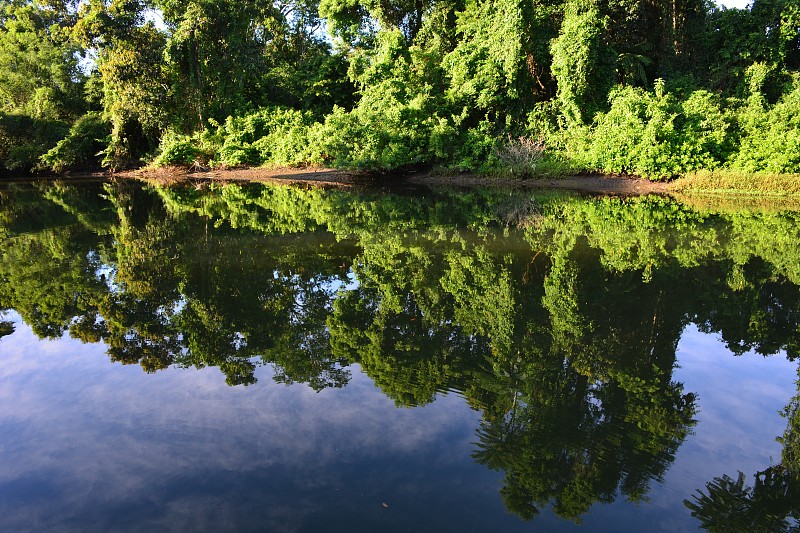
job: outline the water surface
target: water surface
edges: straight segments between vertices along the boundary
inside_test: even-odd
[[[0,527],[4,530],[273,530],[278,531],[695,530],[713,525],[780,530],[796,526],[798,461],[797,370],[800,263],[798,214],[786,211],[691,207],[665,198],[615,199],[514,191],[417,190],[412,193],[231,185],[165,188],[110,184],[7,186],[0,193],[0,335]]]

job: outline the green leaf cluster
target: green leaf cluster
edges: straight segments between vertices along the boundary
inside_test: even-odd
[[[61,121],[72,130],[36,131],[18,139],[6,131],[0,142],[0,152],[18,151],[2,166],[9,171],[59,171],[99,164],[113,169],[147,164],[216,166],[269,165],[319,165],[377,171],[435,168],[527,177],[583,172],[627,173],[661,180],[700,170],[799,173],[800,15],[795,0],[756,0],[748,9],[723,9],[702,0],[671,2],[636,0],[249,0],[111,0],[69,1],[7,0],[0,5],[0,114],[28,118],[35,129]],[[503,157],[520,139],[542,150],[536,168],[525,168]]]

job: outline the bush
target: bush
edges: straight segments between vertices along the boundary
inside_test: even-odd
[[[395,102],[393,106],[378,109],[367,107],[360,107],[349,113],[338,107],[326,118],[324,123],[314,128],[311,141],[317,160],[327,162],[337,167],[366,170],[390,170],[409,165],[431,163],[436,158],[431,152],[431,141],[434,124],[439,123],[438,118],[426,115],[417,102],[404,105]]]
[[[597,115],[586,139],[568,142],[568,148],[591,169],[614,173],[633,174],[655,179],[671,178],[692,171],[703,169],[713,170],[722,167],[735,149],[731,114],[724,110],[720,98],[706,91],[693,91],[683,101],[665,92],[663,84],[657,82],[655,93],[628,86],[612,91],[610,111]]]
[[[653,179],[671,178],[699,171],[731,170],[736,172],[786,174],[800,173],[800,78],[796,79],[792,88],[773,106],[762,93],[764,68],[757,64],[748,71],[750,78],[750,95],[746,100],[722,98],[705,90],[693,90],[681,98],[666,92],[663,82],[657,81],[654,92],[626,86],[611,92],[609,112],[596,115],[592,124],[586,127],[562,119],[557,128],[551,110],[544,105],[536,109],[529,115],[529,130],[545,138],[548,146],[561,153],[564,159],[588,170],[644,176]]]
[[[277,165],[298,165],[306,163],[311,159],[309,144],[309,127],[311,120],[311,114],[291,109],[280,109],[274,108],[269,116],[269,120],[264,124],[264,135],[253,143],[253,147],[257,150],[259,160],[263,163],[269,163]]]
[[[722,167],[735,151],[736,145],[732,124],[735,120],[730,111],[725,110],[719,97],[704,90],[692,91],[687,98],[680,103],[680,114],[676,119],[676,135],[673,158],[676,168],[680,174],[701,169],[712,170]]]
[[[497,167],[498,161],[494,153],[497,137],[493,132],[493,125],[484,120],[475,128],[468,128],[456,138],[456,147],[451,161],[454,166],[460,170],[490,172]]]
[[[22,172],[30,172],[36,169],[42,155],[55,146],[57,142],[67,134],[69,127],[64,121],[37,119],[23,115],[13,115],[0,113],[0,168],[7,170]]]
[[[66,136],[62,139],[51,149],[41,157],[38,167],[43,170],[51,170],[55,172],[61,172],[66,169],[73,168],[96,168],[100,166],[100,153],[109,143],[110,124],[102,118],[102,114],[98,112],[89,112],[77,120],[69,130]]]
[[[480,122],[477,128],[460,129],[456,124],[457,120],[441,118],[431,127],[428,145],[431,160],[439,163],[449,170],[458,172],[484,170],[489,170],[495,162],[493,151],[495,144],[495,137],[491,132],[491,125],[486,122]]]
[[[505,170],[513,176],[522,177],[528,177],[533,175],[536,170],[537,164],[541,162],[545,154],[545,147],[543,139],[535,140],[524,136],[517,138],[511,138],[505,143],[496,147],[494,153],[497,158],[504,167]]]
[[[309,125],[312,115],[295,110],[278,107],[268,107],[240,117],[229,117],[222,125],[212,121],[211,128],[192,135],[187,135],[170,132],[166,133],[162,139],[157,156],[153,163],[158,166],[171,165],[191,165],[195,164],[234,167],[246,165],[298,165],[310,162],[313,157],[309,147]]]
[[[190,136],[176,133],[172,131],[168,131],[162,138],[158,150],[158,154],[153,163],[157,166],[169,166],[173,165],[186,166],[198,163],[200,159],[209,159],[201,157],[202,151],[199,146],[201,141],[199,135]]]
[[[233,167],[245,165],[298,165],[308,162],[308,128],[311,121],[311,115],[296,110],[278,107],[268,107],[241,117],[230,117],[211,134],[204,136],[208,145],[216,145],[217,149],[212,163]]]
[[[668,177],[673,171],[668,165],[670,153],[669,147],[674,133],[674,119],[677,111],[674,99],[668,95],[657,96],[642,89],[629,87],[614,90],[610,97],[611,106],[608,112],[596,115],[591,129],[588,133],[585,158],[587,165],[595,169],[613,173],[636,174],[654,178]]]
[[[798,81],[791,92],[785,95],[772,107],[765,106],[764,99],[751,97],[747,105],[740,108],[737,114],[737,119],[742,132],[741,144],[731,163],[731,168],[747,172],[800,173],[800,81]]]
[[[442,90],[434,90],[425,74],[431,67],[432,56],[416,48],[408,49],[405,38],[400,30],[384,30],[377,34],[374,49],[356,53],[351,61],[349,74],[360,89],[360,101],[351,112],[337,107],[325,119],[324,123],[314,128],[312,143],[317,158],[338,167],[371,170],[390,170],[409,165],[430,165],[439,159],[438,154],[453,153],[446,144],[455,132],[452,121],[440,117],[445,106],[442,100]]]

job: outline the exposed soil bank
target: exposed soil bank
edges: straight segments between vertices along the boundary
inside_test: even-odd
[[[383,174],[369,174],[324,168],[252,168],[200,171],[173,167],[154,169],[144,169],[120,172],[68,173],[57,178],[72,182],[116,178],[141,180],[165,185],[184,183],[200,184],[210,182],[257,182],[343,188],[377,186],[397,187],[412,186],[494,187],[536,189],[555,189],[605,195],[640,196],[651,194],[668,195],[697,209],[733,211],[745,210],[756,211],[800,211],[800,196],[753,194],[748,191],[716,192],[712,190],[692,189],[686,186],[688,180],[684,178],[671,182],[656,182],[634,177],[602,175],[580,175],[561,178],[519,180],[488,177],[471,174],[446,175],[422,172]],[[37,180],[50,181],[57,179],[52,176],[35,177],[4,177],[0,183]]]
[[[429,185],[448,185],[462,187],[485,187],[497,186],[531,188],[561,189],[603,194],[641,195],[652,193],[667,193],[670,189],[670,184],[629,177],[593,175],[583,175],[552,179],[538,179],[520,180],[485,177],[472,174],[442,175],[421,172],[393,175],[390,184]],[[271,169],[255,168],[218,170],[195,172],[177,168],[163,168],[165,169],[126,171],[114,175],[119,177],[141,179],[165,184],[189,181],[218,181],[222,182],[243,181],[253,181],[295,184],[302,183],[322,185],[349,186],[384,183],[384,175],[359,173],[323,168],[294,169],[290,168]]]
[[[570,176],[562,178],[517,180],[490,178],[472,175],[449,177],[450,176],[418,175],[410,175],[405,182],[417,184],[439,185],[474,186],[504,186],[528,188],[561,189],[606,194],[641,195],[653,193],[669,193],[669,184],[661,182],[652,182],[645,179],[617,176],[589,175]]]
[[[711,197],[727,199],[724,203],[730,203],[732,198],[738,198],[737,203],[770,203],[796,206],[800,201],[800,194],[788,188],[786,182],[797,188],[797,176],[772,176],[764,189],[753,189],[749,179],[744,180],[743,184],[751,187],[748,191],[743,185],[725,190],[716,188],[716,175],[693,176],[670,182],[654,182],[637,177],[609,175],[578,175],[559,178],[522,179],[506,179],[469,174],[446,174],[423,172],[369,173],[346,171],[327,168],[247,168],[199,171],[178,167],[152,168],[110,173],[104,172],[67,174],[59,177],[68,181],[115,178],[144,180],[165,185],[183,183],[254,181],[259,182],[341,187],[380,185],[393,187],[406,185],[417,186],[495,187],[569,190],[597,194],[632,196],[652,194],[668,194],[682,198],[692,195],[694,202],[708,203]],[[53,180],[52,175],[43,177],[3,178],[3,182],[22,180]],[[737,179],[737,174],[730,178],[724,173],[720,179]]]

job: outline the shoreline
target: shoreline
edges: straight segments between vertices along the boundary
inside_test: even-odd
[[[248,168],[213,170],[194,170],[177,167],[165,167],[156,169],[141,169],[113,172],[69,173],[55,177],[66,181],[121,178],[152,182],[162,185],[185,183],[220,182],[256,182],[281,184],[343,187],[380,186],[406,186],[503,187],[531,189],[555,189],[598,194],[642,195],[651,194],[667,194],[671,192],[671,184],[666,182],[655,182],[642,178],[623,176],[583,174],[558,178],[544,178],[516,179],[483,176],[471,173],[457,174],[441,174],[434,172],[404,172],[381,174],[323,168]],[[53,177],[35,177],[25,178],[34,181],[54,179]]]
[[[772,176],[772,187],[761,189],[748,188],[742,183],[735,183],[733,187],[723,188],[726,175],[708,173],[679,178],[671,181],[655,181],[633,176],[596,174],[583,174],[554,178],[539,178],[517,179],[478,175],[473,173],[447,174],[434,171],[411,171],[388,173],[373,173],[318,167],[293,168],[289,167],[250,167],[230,169],[198,170],[181,167],[163,167],[118,171],[72,172],[51,176],[12,176],[0,178],[0,183],[60,181],[71,182],[116,179],[128,179],[148,182],[166,186],[184,183],[200,184],[210,182],[226,183],[247,182],[346,188],[357,187],[409,187],[446,186],[466,188],[485,187],[555,190],[562,190],[588,194],[629,196],[666,195],[696,203],[774,203],[788,205],[793,211],[800,203],[800,175]],[[731,180],[741,178],[742,174],[731,174]]]

